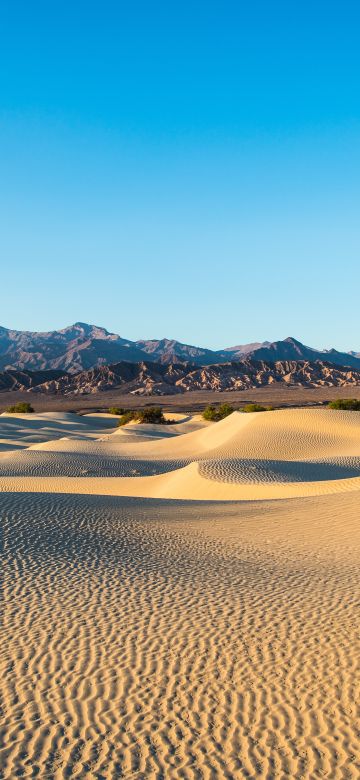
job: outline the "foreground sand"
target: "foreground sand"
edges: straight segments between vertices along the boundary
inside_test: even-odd
[[[0,458],[0,506],[4,536],[4,611],[1,672],[4,715],[3,722],[2,777],[83,778],[354,778],[360,777],[359,691],[359,646],[360,554],[359,500],[360,414],[310,410],[236,416],[206,428],[189,419],[165,431],[112,431],[112,421],[54,417],[50,426],[40,415],[35,436],[41,439]],[[12,445],[28,441],[26,420],[8,422],[0,416],[0,425],[12,425]],[[116,471],[142,472],[145,476],[116,476]],[[92,476],[99,462],[109,477]],[[261,490],[273,490],[272,500],[261,500]],[[160,496],[177,490],[177,501]],[[60,436],[72,424],[73,435]],[[289,499],[287,490],[301,492]],[[123,497],[131,488],[134,497]]]

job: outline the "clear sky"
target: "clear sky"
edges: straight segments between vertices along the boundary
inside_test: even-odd
[[[70,0],[0,0],[0,191],[1,325],[18,329],[49,330],[80,320],[100,324],[128,338],[171,338],[216,348],[251,341],[294,336],[313,346],[360,350],[359,305],[360,261],[360,5],[358,0],[166,0]]]

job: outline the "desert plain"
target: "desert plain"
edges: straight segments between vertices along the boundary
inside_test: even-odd
[[[360,778],[359,665],[360,541],[359,518],[360,480],[360,413],[318,408],[291,408],[254,414],[236,412],[218,423],[206,423],[198,414],[170,413],[174,423],[164,426],[131,424],[120,429],[111,415],[49,411],[26,415],[0,415],[0,506],[3,535],[3,581],[1,661],[1,777],[128,779],[299,778]]]

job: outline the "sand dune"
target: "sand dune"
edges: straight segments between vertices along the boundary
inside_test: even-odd
[[[10,414],[3,412],[0,416],[0,445],[4,445],[4,451],[8,443],[15,443],[19,447],[27,447],[33,443],[47,442],[68,435],[73,435],[98,438],[102,429],[106,432],[114,428],[117,423],[113,416],[105,415],[96,415],[80,416],[76,414],[61,412],[57,413],[51,412],[36,414]]]
[[[3,530],[3,612],[0,669],[3,716],[0,737],[0,776],[7,780],[19,777],[160,780],[232,778],[357,780],[360,775],[359,576],[360,414],[319,410],[293,410],[251,415],[234,414],[219,424],[202,425],[200,419],[180,419],[175,425],[151,430],[122,433],[111,416],[42,415],[14,418],[0,415],[0,442],[12,444],[0,457],[0,513]]]
[[[360,482],[360,414],[327,410],[284,410],[259,414],[245,414],[235,413],[219,423],[189,431],[179,424],[179,431],[164,438],[163,431],[177,426],[150,426],[152,437],[135,436],[136,440],[129,443],[127,436],[118,435],[119,429],[94,441],[93,417],[81,424],[87,432],[87,437],[79,437],[79,425],[73,427],[73,435],[31,445],[26,451],[3,453],[0,459],[0,490],[36,492],[40,489],[51,492],[200,500],[258,500],[329,494],[358,490]],[[56,419],[55,432],[59,432],[60,420]],[[45,427],[37,429],[45,435]],[[147,427],[132,425],[133,429]],[[41,478],[40,488],[36,478]]]

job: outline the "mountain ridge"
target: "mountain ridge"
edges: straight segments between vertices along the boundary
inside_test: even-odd
[[[105,365],[110,365],[123,361],[135,363],[146,361],[168,365],[176,363],[192,363],[198,366],[206,366],[241,360],[246,357],[273,362],[284,360],[323,361],[339,366],[348,366],[360,370],[360,351],[340,352],[334,349],[326,350],[318,350],[307,346],[293,337],[271,342],[267,341],[244,344],[217,350],[186,344],[174,339],[141,339],[133,341],[107,331],[104,327],[81,322],[77,322],[59,330],[41,332],[21,331],[0,327],[0,371],[21,370],[39,371],[54,370],[76,373]]]

